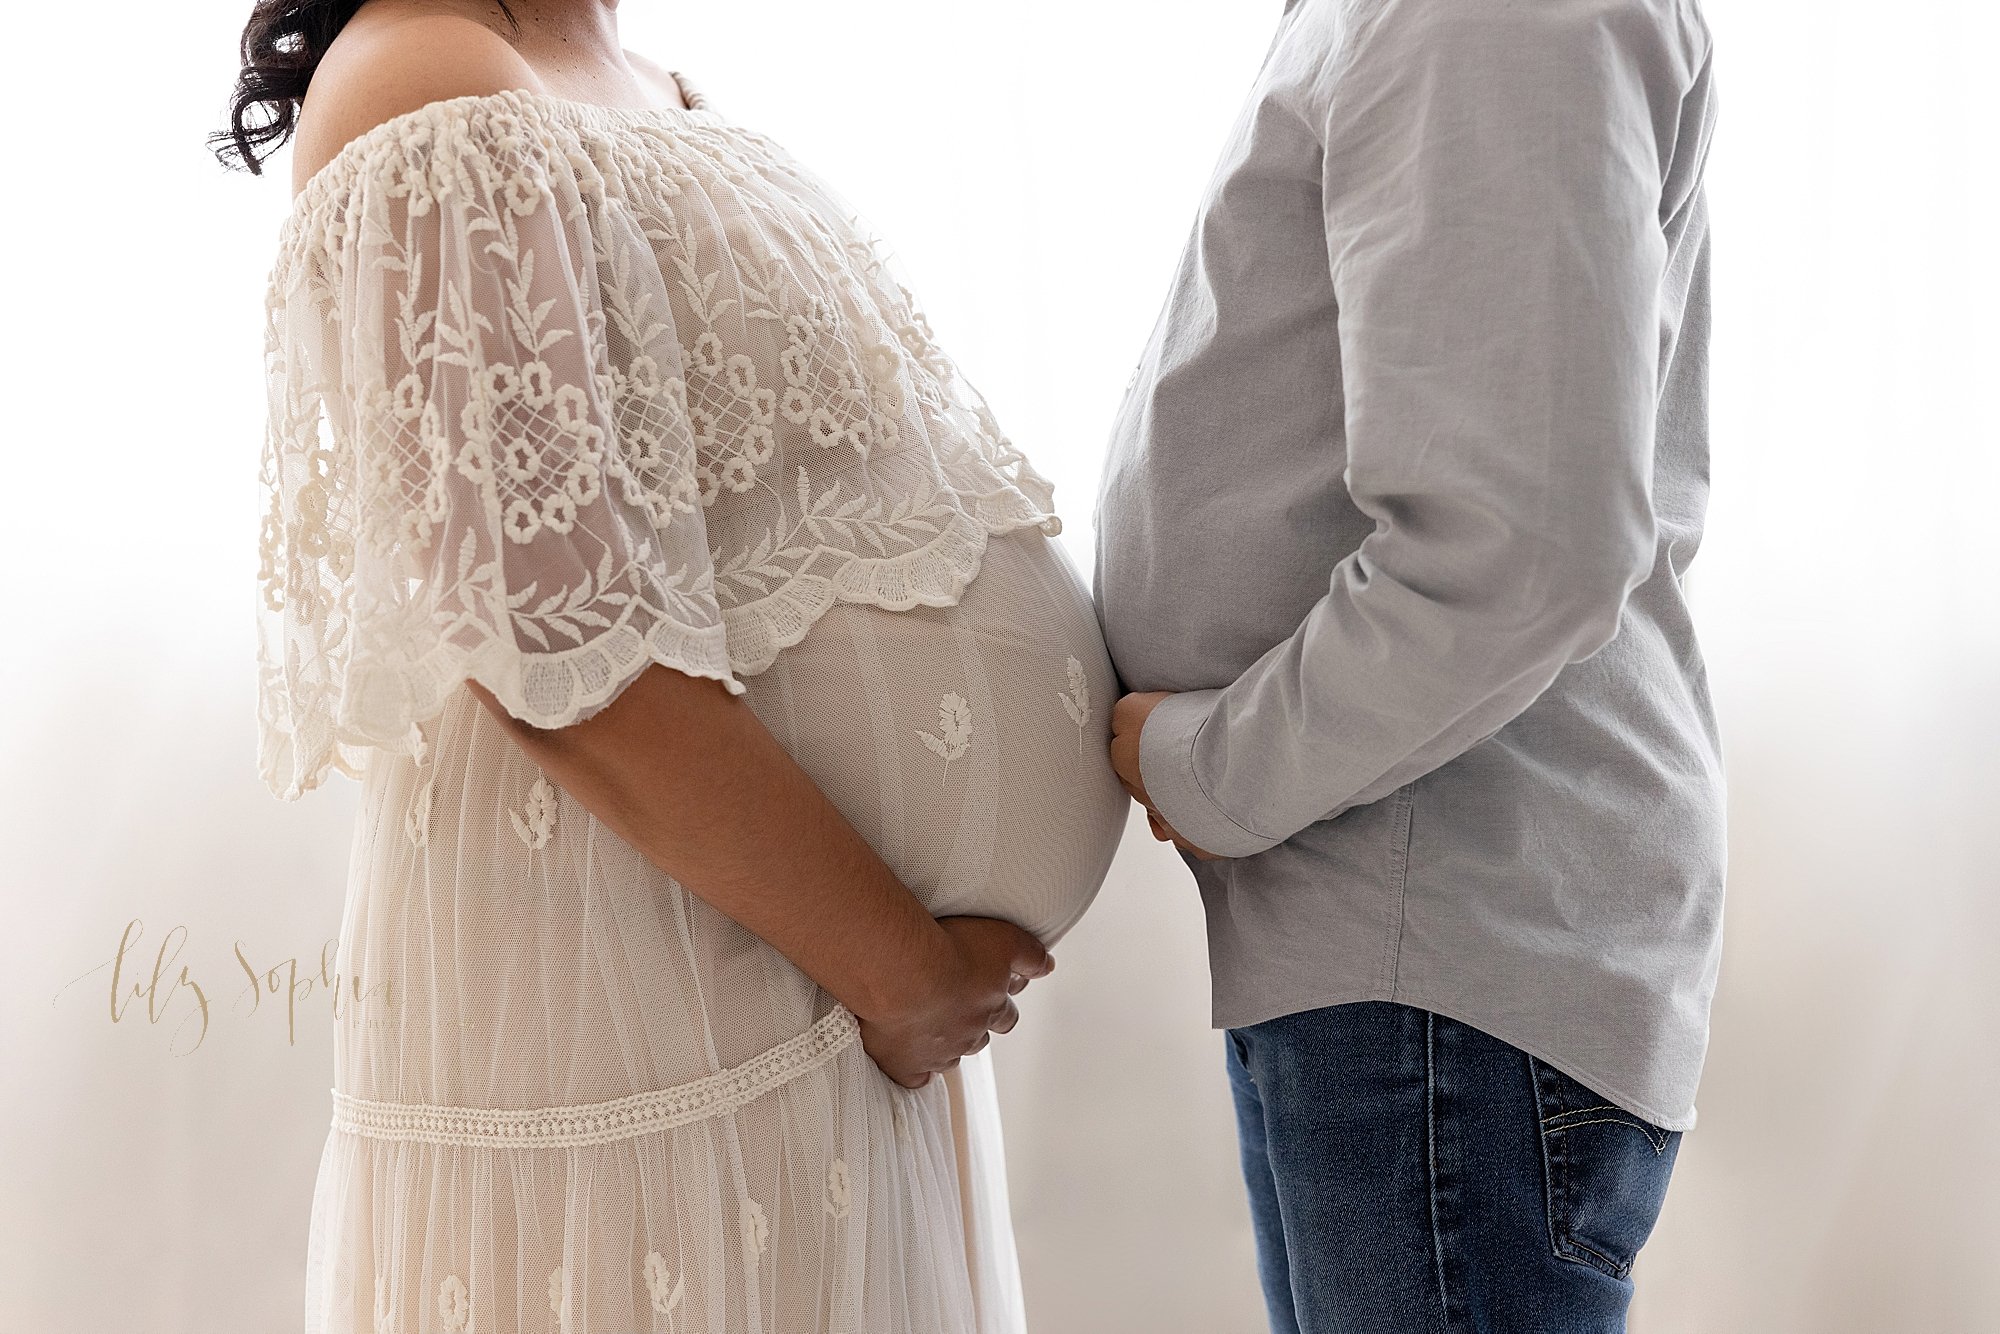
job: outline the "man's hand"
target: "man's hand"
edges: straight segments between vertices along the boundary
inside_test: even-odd
[[[1145,721],[1155,707],[1172,693],[1156,691],[1125,695],[1116,702],[1112,711],[1110,751],[1113,768],[1122,786],[1147,812],[1150,826],[1156,839],[1173,843],[1179,849],[1200,860],[1217,860],[1221,857],[1198,847],[1174,830],[1158,812],[1146,791],[1140,773],[1140,737]]]
[[[1011,998],[1033,979],[1053,971],[1054,959],[1033,935],[1003,920],[977,917],[946,917],[937,920],[948,938],[949,951],[927,978],[919,978],[908,999],[889,1013],[860,1021],[862,1046],[888,1077],[908,1088],[926,1085],[933,1074],[956,1067],[962,1057],[984,1049],[994,1032],[1008,1033],[1018,1021],[1018,1011]]]

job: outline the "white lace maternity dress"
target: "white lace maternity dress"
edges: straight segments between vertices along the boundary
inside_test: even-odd
[[[476,678],[521,719],[555,728],[593,715],[652,662],[723,682],[749,705],[934,912],[1007,916],[1053,942],[1085,908],[1106,871],[1127,809],[1104,750],[1114,682],[1085,588],[1055,542],[1049,486],[1009,443],[839,200],[774,143],[711,109],[622,111],[521,91],[437,101],[356,138],[306,185],[284,227],[270,288],[260,657],[261,775],[288,801],[340,771],[363,781],[336,966],[342,982],[331,1125],[311,1206],[307,1334],[806,1334],[1000,1334],[1023,1327],[988,1065],[905,1091],[873,1067],[850,1016],[774,950],[682,889],[547,778],[463,686]]]

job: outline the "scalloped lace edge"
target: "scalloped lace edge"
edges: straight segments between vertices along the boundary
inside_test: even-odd
[[[261,663],[259,693],[266,706],[259,727],[258,771],[268,790],[290,802],[319,787],[332,772],[362,780],[371,750],[423,760],[428,750],[420,724],[441,712],[450,693],[490,661],[514,665],[487,687],[511,714],[532,726],[552,729],[587,719],[613,699],[652,662],[723,684],[733,694],[746,693],[737,676],[756,676],[769,668],[782,650],[800,642],[828,609],[840,602],[892,610],[955,605],[981,569],[989,538],[1032,527],[1052,536],[1061,532],[1061,519],[1021,491],[1029,506],[976,516],[963,510],[925,547],[885,560],[848,559],[833,576],[799,576],[759,601],[723,610],[722,624],[696,630],[662,618],[635,640],[635,652],[606,672],[603,686],[577,693],[555,710],[536,710],[527,703],[518,666],[525,657],[556,666],[606,651],[609,636],[561,653],[528,656],[492,641],[471,651],[440,644],[416,663],[384,671],[417,688],[393,721],[370,725],[350,715],[343,696],[339,718],[312,728],[287,727],[272,716],[271,702],[286,693],[271,683],[280,673],[266,660]],[[886,591],[893,584],[906,589],[900,597]]]
[[[954,606],[982,567],[986,543],[991,537],[1035,526],[1052,536],[1060,532],[1060,520],[1051,514],[980,518],[960,510],[933,541],[912,552],[882,560],[850,558],[831,576],[800,576],[757,602],[723,610],[732,669],[739,675],[754,676],[768,669],[782,650],[800,642],[818,620],[836,603],[860,604],[899,612],[919,606]]]

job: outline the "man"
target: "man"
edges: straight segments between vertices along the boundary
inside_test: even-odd
[[[1692,0],[1291,0],[1211,187],[1121,414],[1098,502],[1097,604],[1127,695],[1114,712],[1113,762],[1161,836],[1181,848],[1206,902],[1213,978],[1270,1316],[1275,1331],[1598,1331],[1623,1329],[1633,1260],[1653,1227],[1694,1098],[1719,952],[1724,850],[1720,752],[1682,583],[1705,511],[1708,234],[1702,175],[1714,113],[1708,29]]]

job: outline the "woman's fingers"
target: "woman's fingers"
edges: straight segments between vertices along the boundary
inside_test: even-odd
[[[1013,959],[1010,965],[1010,972],[1027,979],[1039,978],[1054,970],[1054,958],[1037,938],[1025,931],[1019,931]]]
[[[862,1036],[868,1053],[893,1081],[909,1089],[923,1088],[934,1073],[956,1068],[962,1058],[986,1049],[995,1033],[1011,1032],[1021,1016],[1012,998],[1033,980],[1052,972],[1055,960],[1037,937],[1001,919],[958,916],[939,919],[957,944],[962,965],[949,990],[922,1014],[896,1016],[884,1022],[863,1021]]]
[[[989,1032],[1007,1033],[1015,1027],[1019,1019],[1019,1010],[1011,999],[1005,999],[987,1025]]]

